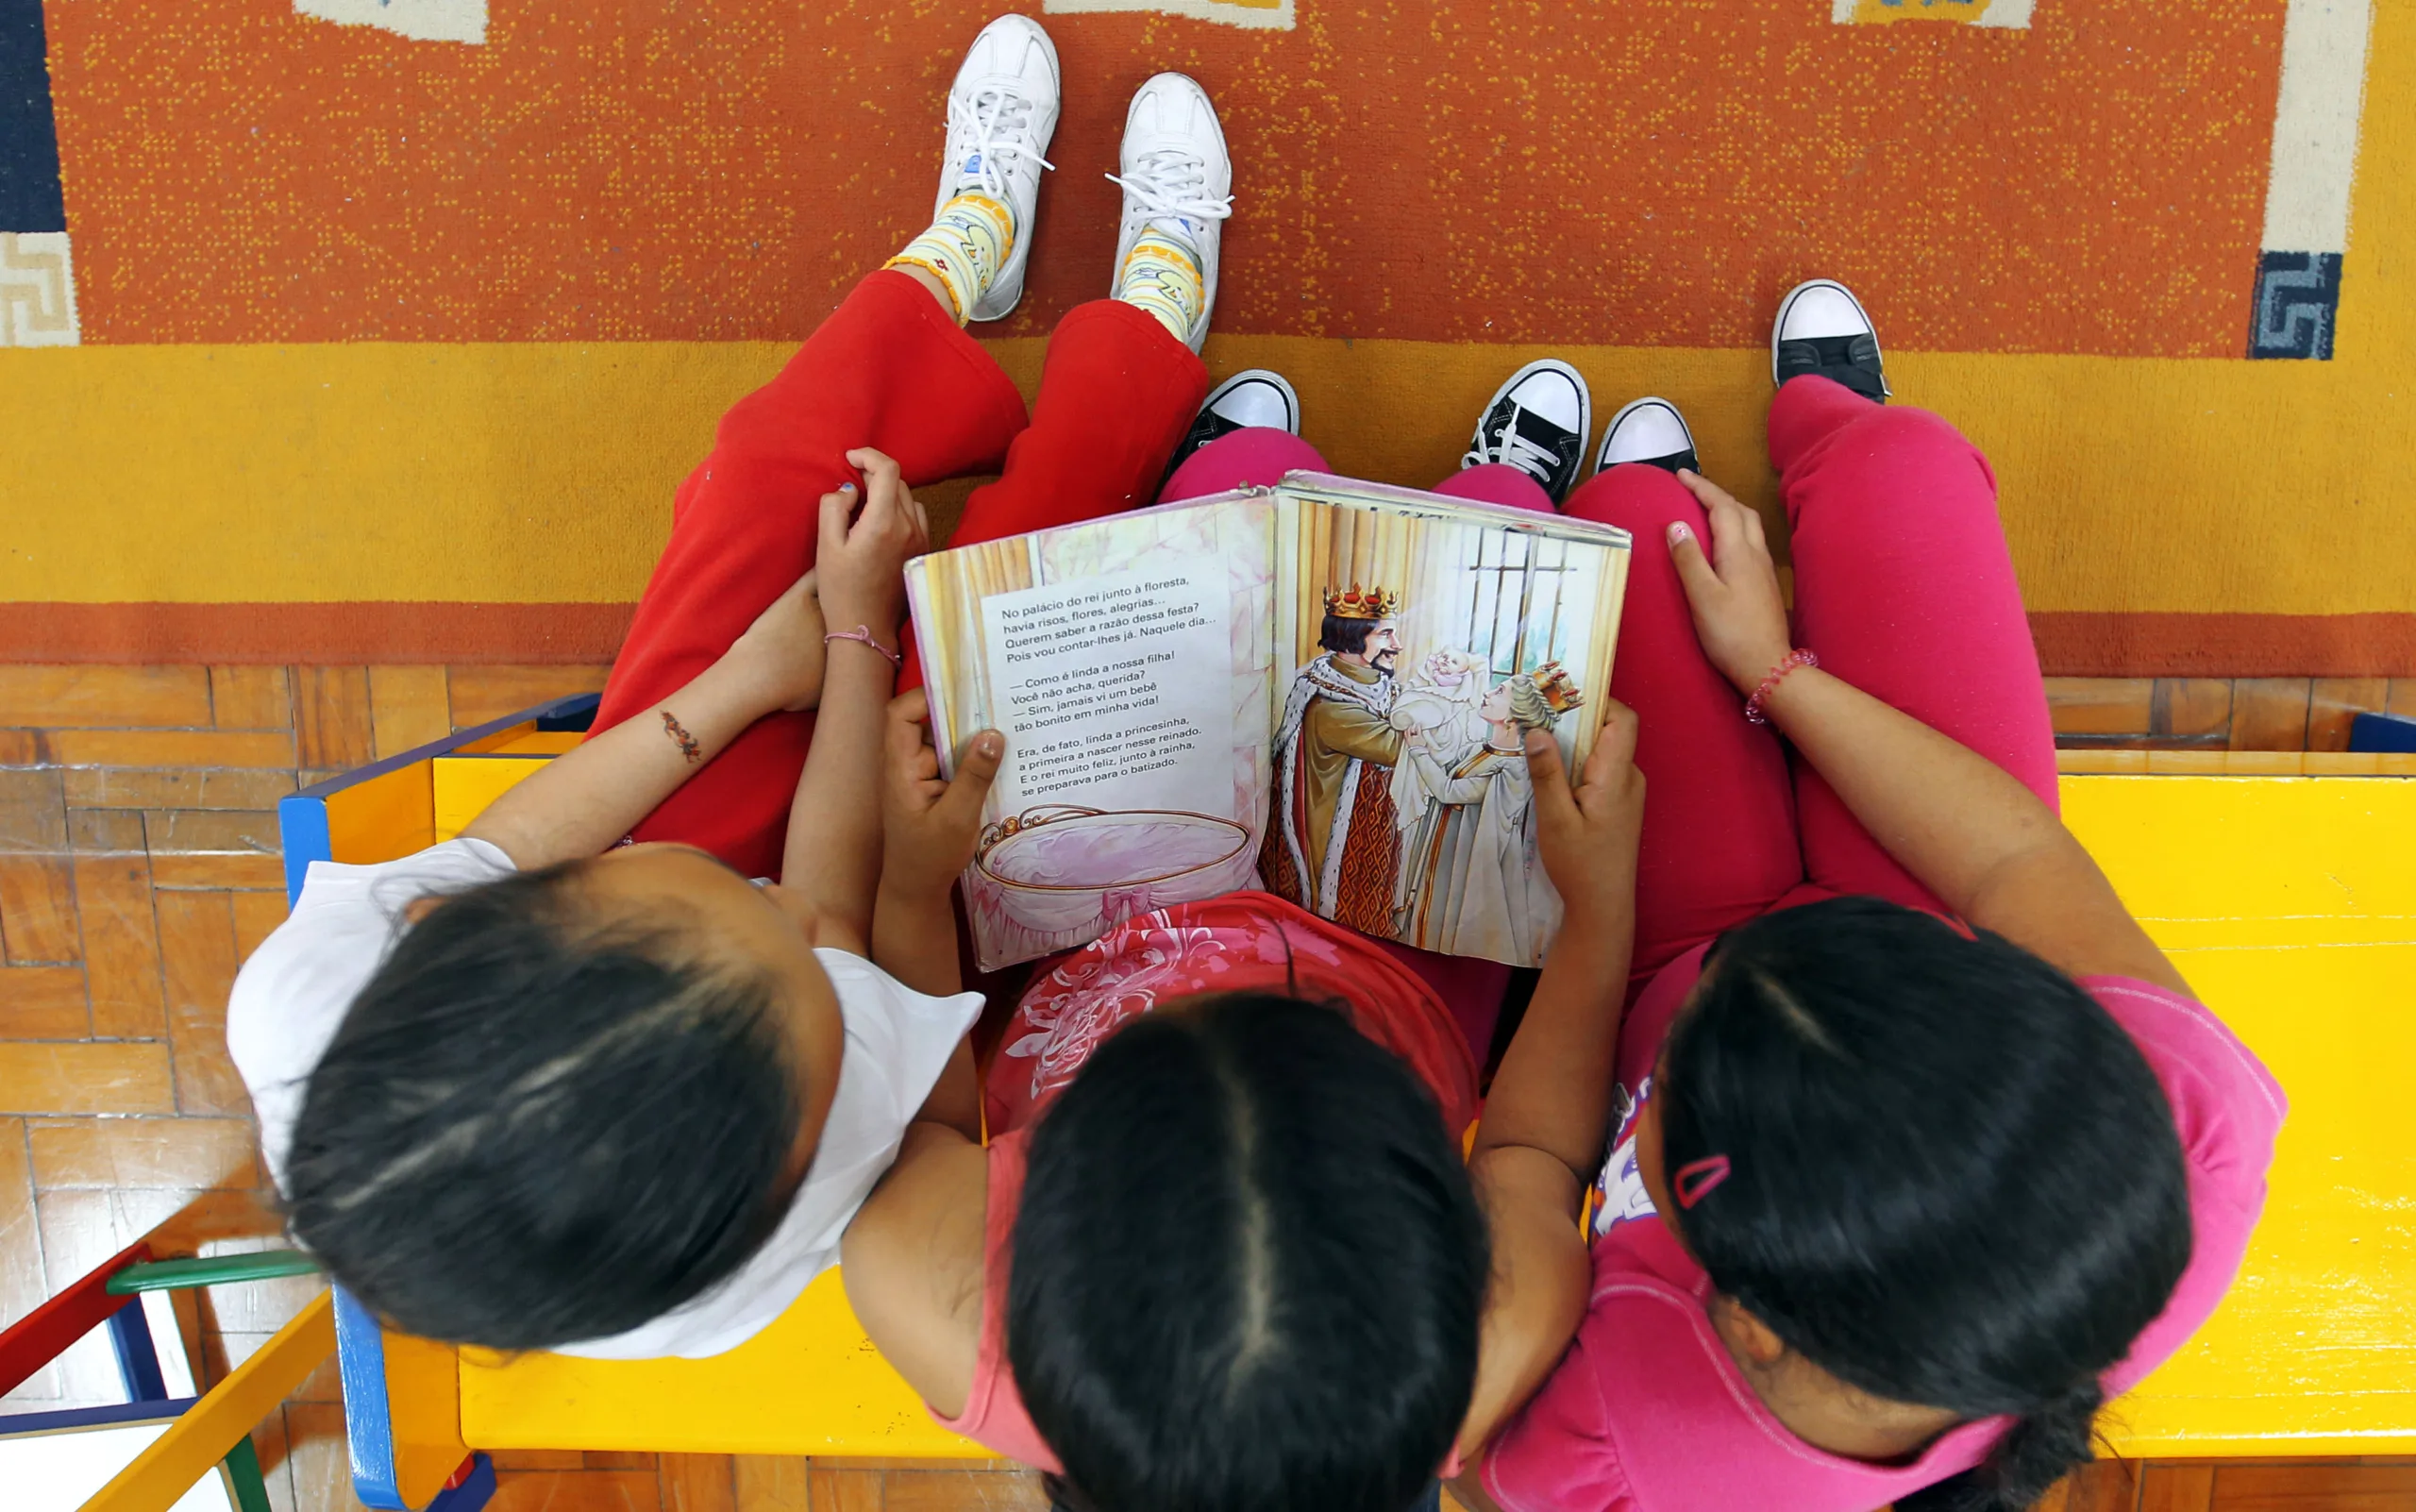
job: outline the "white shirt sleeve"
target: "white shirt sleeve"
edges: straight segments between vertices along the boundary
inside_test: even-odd
[[[976,992],[937,999],[911,989],[865,958],[819,948],[814,952],[833,985],[847,1033],[838,1085],[806,1177],[781,1223],[737,1272],[682,1306],[620,1336],[557,1346],[556,1352],[594,1358],[707,1357],[735,1348],[775,1321],[820,1273],[837,1263],[843,1231],[898,1154],[906,1130],[980,1013],[984,1000]]]
[[[290,916],[243,965],[229,998],[226,1030],[229,1051],[251,1097],[260,1121],[261,1149],[273,1179],[283,1187],[287,1154],[309,1080],[353,1002],[407,927],[405,912],[419,898],[460,891],[510,875],[516,869],[503,850],[482,840],[456,839],[393,862],[362,866],[315,861]]]

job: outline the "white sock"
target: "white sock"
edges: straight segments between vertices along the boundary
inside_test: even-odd
[[[1119,274],[1115,297],[1144,310],[1160,320],[1176,339],[1188,344],[1206,306],[1204,280],[1196,250],[1185,242],[1152,226],[1145,228],[1130,252]]]
[[[948,292],[957,322],[961,325],[996,278],[1015,245],[1015,228],[1013,211],[1005,203],[980,193],[968,192],[952,196],[940,210],[932,223],[883,266],[889,268],[914,266],[939,279]]]

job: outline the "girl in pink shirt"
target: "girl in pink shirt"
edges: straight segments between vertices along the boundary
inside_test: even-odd
[[[1488,1420],[1482,1401],[1462,1443],[1489,1442],[1455,1491],[1479,1512],[1864,1512],[1875,1506],[2018,1512],[2086,1457],[2100,1407],[2178,1348],[2221,1301],[2258,1215],[2284,1098],[2265,1068],[2200,1004],[2059,820],[2048,713],[1984,458],[1938,416],[1886,406],[1876,335],[1850,293],[1818,281],[1788,295],[1774,333],[1770,444],[1789,521],[1796,593],[1791,624],[1759,517],[1693,472],[1692,450],[1605,471],[1569,505],[1632,529],[1636,545],[1613,692],[1639,715],[1636,761],[1650,784],[1636,897],[1635,985],[1628,1007],[1510,1051],[1547,1050],[1569,1067],[1565,1097],[1516,1136],[1480,1128],[1479,1186],[1499,1146],[1551,1151],[1592,1196],[1586,1235],[1544,1236],[1522,1255],[1532,1301],[1519,1342],[1550,1373],[1522,1411]]]

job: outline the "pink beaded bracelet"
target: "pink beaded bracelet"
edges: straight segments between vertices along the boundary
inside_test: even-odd
[[[853,630],[826,633],[823,639],[826,645],[833,641],[851,641],[866,646],[884,657],[896,667],[902,669],[902,655],[881,644],[865,625],[860,625]]]
[[[1768,724],[1768,717],[1762,709],[1766,699],[1791,672],[1802,667],[1818,667],[1818,657],[1810,649],[1797,648],[1774,666],[1745,703],[1744,714],[1748,721],[1757,725]]]

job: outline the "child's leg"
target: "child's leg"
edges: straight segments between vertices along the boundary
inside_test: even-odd
[[[1433,486],[1432,492],[1461,498],[1543,512],[1556,512],[1550,494],[1532,476],[1518,468],[1504,463],[1482,463],[1466,467]]]
[[[1204,363],[1157,318],[1131,303],[1108,298],[1081,305],[1065,316],[1050,338],[1031,426],[1009,446],[1002,477],[972,494],[949,546],[966,545],[1091,519],[1152,501],[1167,460],[1195,417],[1209,386]]]
[[[595,728],[602,730],[670,695],[717,659],[764,607],[813,565],[820,496],[855,476],[843,458],[849,448],[870,446],[897,458],[909,482],[923,483],[993,467],[1026,420],[1015,386],[935,299],[904,274],[877,271],[856,288],[772,381],[733,407],[721,421],[713,450],[677,491],[671,533],[606,688]],[[753,726],[638,826],[636,838],[679,840],[703,847],[750,876],[771,875],[778,865],[788,811],[813,728],[812,714],[778,714]]]
[[[1636,974],[1648,973],[1714,935],[1758,916],[1803,879],[1785,757],[1776,736],[1742,718],[1742,699],[1703,656],[1668,549],[1666,530],[1679,519],[1708,540],[1707,516],[1672,474],[1653,466],[1629,462],[1596,476],[1568,497],[1564,513],[1622,527],[1633,534],[1634,549],[1610,692],[1639,714],[1636,764],[1648,781],[1637,889]]]
[[[1770,414],[1770,445],[1792,526],[1796,636],[1834,674],[1993,760],[2054,808],[2057,800],[2053,734],[2037,658],[1997,514],[1993,475],[1980,453],[1948,423],[1927,412],[1877,405],[1821,377],[1792,378],[1778,391]],[[1887,855],[1817,774],[1798,764],[1796,794],[1805,867],[1813,883],[1840,892],[1875,893],[1911,905],[1943,911],[1938,901]]]
[[[1273,486],[1290,470],[1324,472],[1328,466],[1320,454],[1306,442],[1284,429],[1255,426],[1234,430],[1200,447],[1176,468],[1160,494],[1160,502],[1171,502],[1237,490],[1247,486]]]

